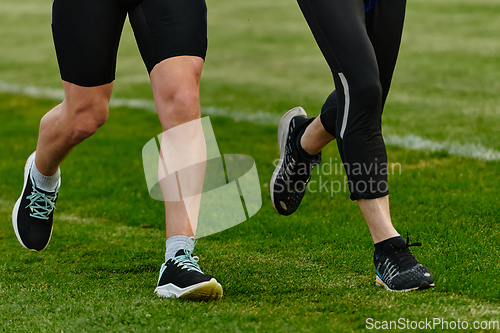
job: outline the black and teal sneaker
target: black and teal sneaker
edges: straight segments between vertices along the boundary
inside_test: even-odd
[[[15,204],[12,215],[13,228],[18,239],[22,246],[30,250],[37,251],[43,250],[48,244],[52,235],[53,223],[53,213],[58,196],[58,192],[61,182],[60,178],[55,191],[45,191],[36,187],[31,174],[31,168],[35,160],[35,152],[28,159],[24,171],[24,183],[23,190],[21,195]]]
[[[384,251],[378,258],[374,255],[374,262],[377,274],[376,279],[376,284],[382,286],[391,291],[401,291],[422,290],[434,287],[434,281],[427,267],[420,264],[409,249],[410,246],[421,246],[421,243],[417,243],[409,244],[409,238],[406,243],[402,238],[398,238],[385,245]]]
[[[270,194],[273,206],[278,213],[282,215],[289,215],[295,212],[299,206],[304,196],[311,173],[313,167],[321,162],[321,152],[308,161],[300,155],[296,143],[298,134],[312,122],[314,118],[309,118],[302,107],[297,107],[290,110],[284,114],[280,121],[278,129],[278,142],[280,153],[280,160],[272,176],[270,183]]]
[[[184,249],[178,251],[174,257],[170,258],[161,266],[159,278],[157,287],[155,291],[158,296],[173,298],[181,298],[185,299],[206,301],[213,300],[219,300],[223,294],[223,290],[221,285],[217,278],[211,275],[202,272],[198,264],[198,257],[192,256],[192,252],[196,243],[192,236],[189,243],[187,242]]]

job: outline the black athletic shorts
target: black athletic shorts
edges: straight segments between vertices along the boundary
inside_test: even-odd
[[[186,55],[200,57],[205,59],[207,47],[207,10],[205,0],[53,0],[52,31],[62,80],[78,85],[90,87],[111,83],[115,78],[116,60],[119,42],[125,19],[128,14],[141,55],[149,73],[156,64],[170,57]]]

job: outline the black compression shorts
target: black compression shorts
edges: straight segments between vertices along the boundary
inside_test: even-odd
[[[80,86],[97,86],[112,82],[115,78],[116,60],[119,42],[125,19],[128,14],[141,55],[149,73],[156,64],[170,57],[187,55],[200,57],[205,59],[207,46],[207,10],[205,0],[57,0],[53,1],[52,29],[56,52],[62,79]]]

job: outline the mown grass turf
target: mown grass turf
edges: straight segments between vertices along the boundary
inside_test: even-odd
[[[153,292],[164,251],[163,204],[149,199],[142,169],[141,150],[145,143],[161,131],[156,115],[138,109],[112,108],[108,123],[94,136],[75,149],[62,168],[62,187],[58,203],[53,238],[47,249],[40,253],[29,253],[18,244],[11,225],[10,212],[22,186],[22,171],[26,159],[35,147],[39,118],[56,103],[0,93],[0,175],[0,327],[5,331],[178,331],[215,332],[268,331],[295,332],[352,331],[365,329],[366,318],[385,320],[439,318],[474,321],[500,319],[499,206],[498,182],[500,163],[460,158],[441,152],[431,153],[388,147],[389,161],[400,165],[390,177],[392,213],[395,226],[403,235],[409,230],[412,241],[421,241],[424,246],[413,248],[417,257],[430,268],[437,283],[433,290],[411,293],[390,293],[375,287],[371,239],[356,204],[348,200],[348,193],[308,193],[299,211],[290,217],[279,217],[269,202],[268,185],[277,153],[276,128],[217,118],[211,119],[221,152],[247,154],[256,159],[264,202],[261,211],[248,221],[226,231],[201,239],[196,249],[202,269],[221,278],[225,294],[221,302],[197,303],[157,298]],[[498,52],[498,3],[493,0],[468,1],[416,0],[409,3],[402,52],[384,118],[384,131],[403,135],[413,133],[439,141],[477,142],[499,150],[499,64],[494,60]],[[331,89],[331,77],[295,2],[280,0],[231,1],[209,0],[210,48],[202,82],[202,104],[252,112],[259,110],[278,113],[301,103],[314,115]],[[0,4],[0,81],[37,86],[60,87],[50,34],[50,7],[31,0],[5,1]],[[150,86],[128,26],[120,49],[115,96],[129,98],[151,98]],[[311,179],[318,183],[342,181],[344,176],[324,168]],[[335,144],[324,150],[324,160],[340,166]]]
[[[498,163],[439,156],[390,148],[391,159],[401,163],[401,172],[391,176],[393,215],[396,227],[402,232],[410,231],[413,240],[423,241],[423,247],[413,250],[421,260],[431,268],[437,284],[434,290],[409,294],[389,293],[374,286],[374,273],[371,261],[372,245],[361,215],[345,193],[309,193],[299,213],[287,218],[278,216],[269,204],[268,180],[273,168],[271,161],[276,157],[276,148],[268,143],[274,140],[275,128],[250,126],[224,119],[212,119],[222,153],[244,153],[255,157],[261,178],[264,206],[251,220],[221,233],[202,239],[197,248],[203,269],[217,275],[224,284],[225,294],[221,302],[207,304],[157,299],[153,292],[164,249],[162,206],[147,196],[140,158],[141,146],[159,130],[154,115],[136,110],[115,109],[109,121],[98,134],[76,149],[63,168],[63,187],[59,201],[53,238],[48,248],[40,253],[26,252],[17,242],[10,223],[11,208],[18,194],[25,156],[30,153],[38,123],[27,120],[40,118],[50,103],[1,94],[2,122],[21,122],[26,125],[20,134],[10,133],[9,142],[17,142],[1,165],[2,174],[13,175],[2,182],[1,220],[0,234],[3,257],[0,265],[2,302],[1,320],[6,330],[49,330],[80,331],[131,330],[148,331],[160,327],[175,330],[215,331],[223,328],[232,331],[347,331],[363,328],[367,318],[394,320],[401,318],[419,319],[436,316],[452,319],[470,320],[498,318],[498,301],[500,294],[498,275],[498,195],[495,179],[499,171]],[[343,175],[328,175],[328,170],[323,174],[314,176],[312,180],[342,181]],[[256,138],[253,146],[233,138],[238,136]],[[324,155],[338,158],[334,148],[329,147]],[[2,151],[8,151],[8,144],[2,143]],[[132,131],[143,134],[132,137]]]

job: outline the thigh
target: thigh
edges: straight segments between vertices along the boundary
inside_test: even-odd
[[[141,3],[129,11],[129,17],[142,57],[150,74],[155,65],[168,58],[179,56],[195,56],[205,59],[207,47],[207,10],[205,0],[143,0]]]
[[[371,90],[380,85],[377,58],[366,28],[365,18],[365,1],[361,0],[298,0],[301,9],[320,48],[334,75],[336,90],[329,97],[322,108],[321,121],[328,132],[338,138],[341,124],[345,123],[344,116],[347,112],[354,113],[360,112],[378,114],[377,96],[372,97]]]
[[[126,15],[126,11],[119,4],[116,0],[54,0],[53,5],[52,28],[56,52],[62,79],[73,84],[90,87],[106,84],[112,82],[115,76],[116,58],[120,36]]]
[[[385,102],[391,83],[399,51],[403,29],[406,5],[406,0],[379,0],[374,4],[373,8],[366,13],[366,25],[368,34],[374,48],[378,63],[381,83],[383,91],[383,101]]]
[[[378,68],[375,53],[367,32],[365,22],[365,6],[363,0],[298,0],[299,5],[323,54],[329,65],[332,72],[337,73],[342,72],[347,78],[350,84],[356,86],[356,83],[362,84],[366,81],[378,81]]]

